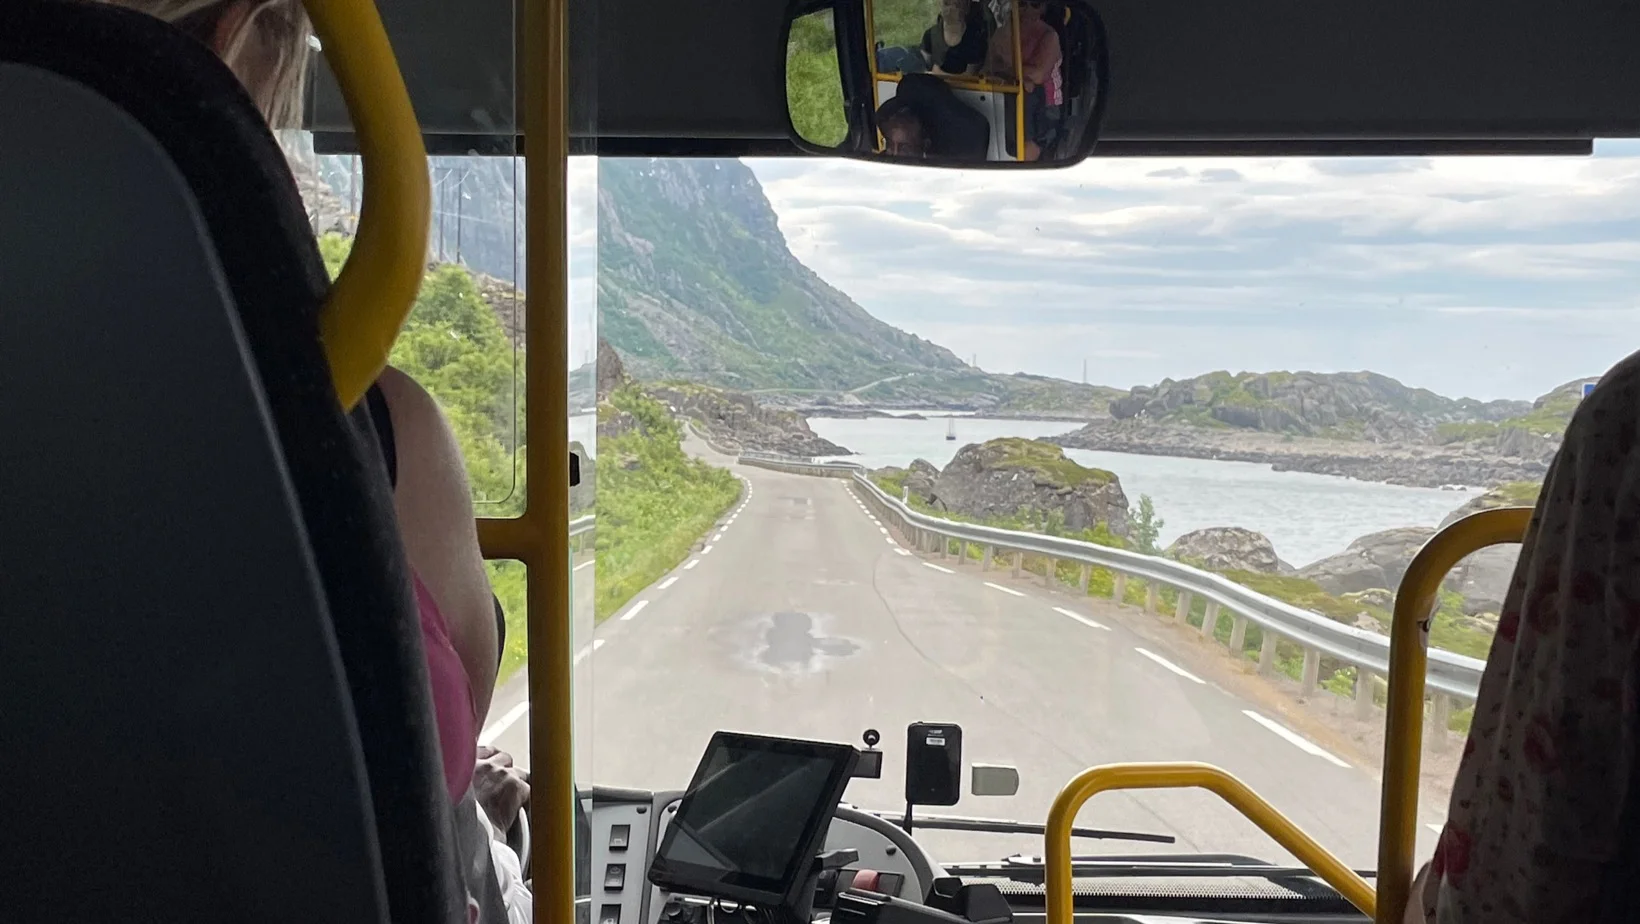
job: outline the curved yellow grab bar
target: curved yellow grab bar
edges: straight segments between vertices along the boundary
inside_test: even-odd
[[[1046,883],[1046,924],[1073,924],[1072,873],[1070,833],[1077,811],[1095,794],[1109,790],[1176,788],[1202,788],[1217,794],[1370,917],[1374,913],[1375,896],[1371,886],[1235,777],[1223,770],[1207,764],[1183,762],[1114,764],[1091,768],[1077,775],[1057,796],[1048,816],[1045,835]]]
[[[1436,606],[1440,586],[1453,566],[1469,554],[1492,545],[1523,541],[1533,511],[1528,507],[1505,507],[1475,513],[1453,523],[1429,539],[1410,563],[1395,596],[1389,656],[1387,717],[1379,835],[1378,884],[1380,923],[1401,921],[1408,898],[1413,873],[1422,744],[1429,621]]]
[[[348,261],[333,285],[320,317],[320,330],[338,399],[346,410],[354,407],[385,366],[392,346],[412,307],[425,271],[427,233],[430,221],[430,194],[425,149],[403,79],[373,0],[303,0],[354,124],[363,163],[364,184],[359,225]]]

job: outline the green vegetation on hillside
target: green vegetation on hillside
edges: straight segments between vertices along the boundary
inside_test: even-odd
[[[1117,479],[1113,472],[1101,469],[1086,467],[1066,457],[1061,447],[1037,440],[1017,437],[1005,437],[988,441],[984,446],[1000,450],[1001,454],[991,462],[992,467],[1027,471],[1066,488],[1072,488],[1085,484],[1106,485]]]
[[[596,591],[595,619],[601,621],[620,609],[632,596],[682,561],[695,543],[738,498],[741,486],[731,473],[686,456],[681,447],[682,430],[664,406],[630,384],[615,391],[600,409],[600,422],[623,414],[632,417],[631,429],[599,440],[599,482],[597,486]]]
[[[1510,430],[1523,430],[1534,435],[1558,438],[1563,436],[1572,416],[1581,402],[1580,382],[1561,387],[1539,398],[1529,412],[1495,422],[1488,421],[1445,424],[1436,429],[1436,439],[1442,443],[1465,442],[1493,437]]]
[[[813,144],[833,148],[847,138],[847,126],[842,95],[831,10],[827,9],[803,16],[792,23],[787,51],[787,101],[793,125],[800,137]]]
[[[514,424],[515,384],[521,397],[522,374],[514,380],[514,350],[493,310],[479,295],[469,272],[457,265],[438,265],[428,271],[410,315],[390,355],[390,363],[413,378],[436,398],[459,443],[480,516],[513,516],[522,510],[524,445]],[[523,564],[512,561],[486,563],[492,586],[506,614],[507,640],[499,680],[508,678],[525,660],[526,599]],[[328,233],[319,240],[321,254],[332,277],[339,271],[351,250],[352,238]]]

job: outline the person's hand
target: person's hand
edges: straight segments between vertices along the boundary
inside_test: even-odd
[[[514,767],[510,755],[489,746],[479,746],[477,753],[478,758],[473,783],[475,798],[501,837],[515,824],[520,810],[530,800],[529,774]]]
[[[1032,92],[1037,88],[1037,82],[1028,76],[1023,78],[1023,88],[1027,93]]]

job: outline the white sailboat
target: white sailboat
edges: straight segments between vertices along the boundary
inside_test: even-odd
[[[955,422],[954,418],[948,418],[948,430],[945,438],[949,441],[955,441],[957,438],[955,431]]]

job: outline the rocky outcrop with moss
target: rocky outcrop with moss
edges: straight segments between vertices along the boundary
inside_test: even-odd
[[[791,411],[764,406],[747,394],[698,384],[681,382],[647,385],[647,391],[677,414],[695,421],[705,435],[719,444],[744,449],[804,457],[849,455],[849,450],[815,434],[801,415]]]
[[[928,508],[978,520],[998,521],[1021,517],[1034,521],[1052,522],[1056,528],[1073,533],[1104,526],[1113,536],[1128,535],[1128,501],[1117,476],[1109,471],[1085,467],[1067,458],[1059,447],[1032,439],[1004,438],[964,446],[944,469],[931,476],[932,466],[919,459],[900,483],[906,486],[914,482]]]
[[[1165,551],[1169,557],[1210,570],[1219,571],[1233,570],[1273,574],[1292,573],[1293,568],[1278,557],[1270,540],[1261,533],[1240,527],[1214,527],[1192,531],[1181,536]]]

